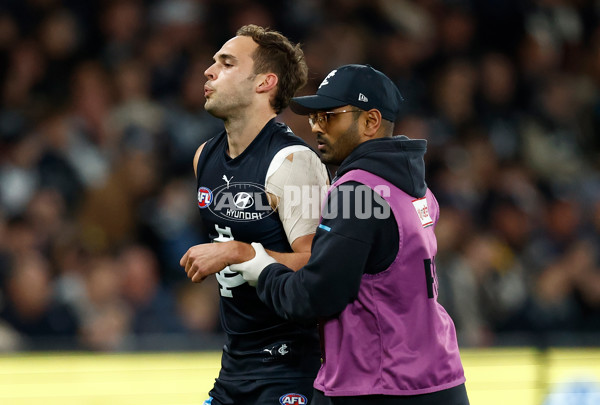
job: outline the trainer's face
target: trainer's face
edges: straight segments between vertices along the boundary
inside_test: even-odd
[[[214,116],[222,119],[226,119],[234,115],[243,113],[244,108],[252,104],[255,94],[255,82],[256,76],[253,71],[254,67],[252,55],[258,46],[249,36],[237,36],[226,42],[213,58],[215,62],[204,72],[207,79],[204,90],[206,100],[205,109]]]
[[[356,113],[351,112],[347,113],[339,113],[340,112],[351,110],[356,110],[356,107],[350,106],[345,106],[330,110],[330,112],[339,112],[336,114],[328,114],[326,120],[314,120],[314,123],[310,123],[312,132],[316,135],[317,147],[321,155],[322,162],[328,164],[338,165],[361,143],[361,139],[359,125],[359,121],[356,117]]]

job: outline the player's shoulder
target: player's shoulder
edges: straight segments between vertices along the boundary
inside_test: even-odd
[[[270,126],[270,130],[273,135],[279,140],[284,143],[299,143],[307,145],[305,141],[300,137],[293,132],[293,131],[286,123],[277,121],[273,121]]]
[[[198,148],[195,153],[193,161],[193,166],[194,172],[197,177],[198,174],[198,163],[203,150],[204,149],[207,142],[203,142]]]
[[[198,176],[198,169],[200,161],[204,159],[218,148],[223,147],[224,139],[226,133],[223,129],[223,131],[215,136],[210,138],[200,145],[197,149],[194,156],[193,161],[193,165],[194,173]]]

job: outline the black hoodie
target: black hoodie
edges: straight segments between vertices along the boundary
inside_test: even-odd
[[[323,212],[324,216],[313,241],[311,258],[305,267],[296,273],[279,263],[273,264],[264,269],[258,280],[257,291],[262,301],[273,309],[283,318],[301,321],[310,321],[316,318],[333,316],[343,310],[347,304],[356,298],[363,274],[375,274],[387,269],[396,257],[399,247],[398,225],[388,203],[375,192],[364,193],[365,186],[353,181],[341,185],[330,193]],[[361,169],[381,177],[415,198],[422,198],[426,192],[424,156],[426,149],[426,140],[411,140],[403,135],[391,138],[381,138],[365,142],[356,147],[338,168],[336,179],[351,170]],[[383,219],[375,215],[357,215],[356,205],[363,214],[366,206],[375,210],[387,209],[390,215]],[[326,217],[327,212],[336,212],[336,216]]]

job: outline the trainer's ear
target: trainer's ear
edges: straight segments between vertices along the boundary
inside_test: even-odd
[[[259,74],[258,77],[260,80],[257,85],[257,92],[262,93],[267,92],[276,87],[278,82],[278,78],[276,74],[272,73],[267,73],[265,74]]]
[[[364,130],[364,135],[368,137],[375,137],[381,125],[382,121],[382,117],[380,111],[376,109],[373,109],[366,111],[366,118]]]

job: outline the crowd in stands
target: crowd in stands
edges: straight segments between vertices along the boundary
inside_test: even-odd
[[[393,78],[407,102],[396,124],[396,133],[428,140],[426,179],[442,208],[437,230],[439,250],[435,259],[441,301],[455,320],[462,346],[584,344],[600,341],[600,87],[600,2],[589,0],[271,0],[1,0],[0,5],[0,351],[63,349],[117,350],[197,348],[219,339],[218,290],[214,276],[202,284],[191,284],[178,263],[189,246],[205,241],[199,233],[192,159],[198,146],[222,129],[222,122],[203,111],[205,72],[218,48],[242,25],[252,23],[275,29],[303,45],[309,68],[309,83],[299,94],[312,93],[330,70],[347,63],[368,63]],[[287,110],[278,117],[311,144],[315,144],[306,119]]]

